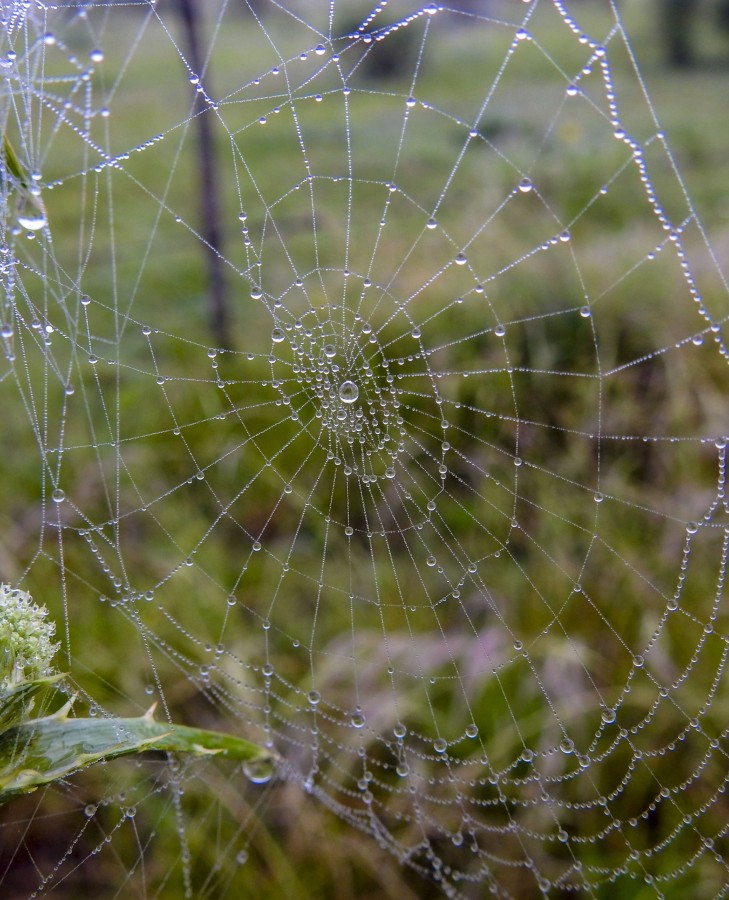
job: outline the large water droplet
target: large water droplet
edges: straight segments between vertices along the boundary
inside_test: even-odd
[[[243,771],[248,780],[255,784],[262,784],[266,783],[272,779],[276,770],[276,766],[274,760],[269,757],[250,760],[243,762]]]
[[[285,332],[280,328],[277,327],[272,330],[271,334],[271,338],[274,343],[279,343],[285,340]]]
[[[30,231],[36,231],[41,229],[46,226],[47,222],[46,215],[40,200],[26,193],[21,193],[16,203],[16,216],[18,224],[22,227]]]
[[[359,388],[352,380],[346,380],[339,386],[339,395],[340,399],[343,403],[350,404],[355,403],[359,396]]]

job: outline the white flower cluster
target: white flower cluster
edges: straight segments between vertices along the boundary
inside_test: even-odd
[[[47,608],[36,605],[28,593],[0,583],[0,694],[23,681],[46,676],[52,671],[51,661],[60,646],[52,640],[55,630],[55,623],[46,620]]]

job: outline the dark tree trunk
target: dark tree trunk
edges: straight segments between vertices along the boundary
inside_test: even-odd
[[[661,21],[668,63],[673,66],[680,67],[690,67],[694,62],[693,47],[691,37],[691,25],[696,6],[696,0],[660,0],[660,9]]]
[[[215,163],[215,145],[211,119],[212,113],[202,95],[196,91],[193,108],[194,124],[197,134],[197,146],[199,181],[200,232],[204,240],[208,275],[208,298],[211,329],[217,347],[228,350],[232,345],[223,258],[222,259],[223,241],[221,225],[220,191]],[[200,45],[200,20],[198,12],[198,0],[177,0],[185,35],[187,61],[196,76],[202,77],[203,60]]]

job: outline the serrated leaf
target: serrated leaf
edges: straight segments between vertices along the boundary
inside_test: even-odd
[[[30,791],[102,760],[153,750],[179,753],[214,754],[238,761],[273,760],[272,754],[257,745],[233,735],[190,727],[158,722],[149,715],[137,718],[69,718],[59,713],[19,724],[0,735],[0,805],[20,793]]]

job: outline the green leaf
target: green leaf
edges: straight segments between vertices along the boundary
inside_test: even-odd
[[[151,750],[202,755],[211,754],[246,763],[252,767],[251,781],[268,781],[275,771],[275,756],[259,746],[236,736],[208,730],[154,721],[151,709],[145,716],[137,718],[67,718],[69,704],[59,712],[53,715],[20,723],[0,734],[0,805],[20,793],[28,792],[102,760]],[[267,778],[261,774],[264,768],[270,773]]]
[[[6,730],[27,720],[32,709],[37,695],[41,693],[64,678],[63,673],[21,682],[0,694],[0,736]]]
[[[17,180],[20,185],[27,188],[28,182],[25,174],[12,145],[5,134],[3,140],[4,147],[5,165],[10,174]]]

